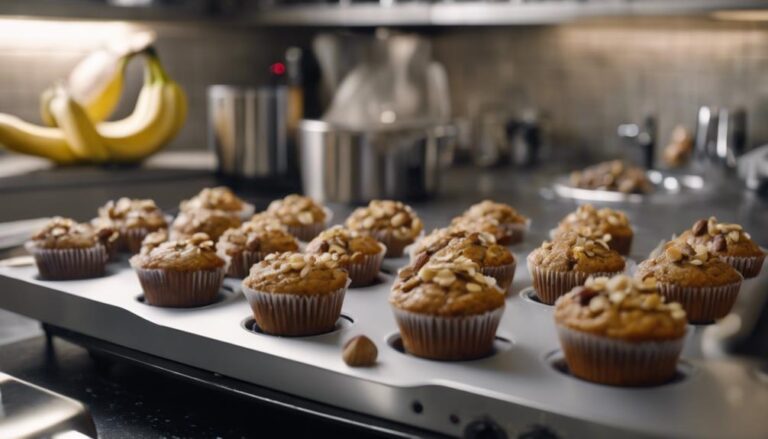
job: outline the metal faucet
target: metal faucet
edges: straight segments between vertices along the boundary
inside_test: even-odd
[[[736,166],[736,159],[746,151],[746,112],[742,109],[732,109],[703,106],[699,108],[697,119],[697,126],[694,150],[694,158],[697,164],[718,164],[725,167],[732,168]]]
[[[646,169],[652,169],[654,165],[655,152],[657,137],[657,124],[654,116],[649,115],[644,118],[642,126],[632,123],[622,124],[618,126],[617,133],[620,138],[630,141],[630,144],[640,148],[641,152],[641,161]]]

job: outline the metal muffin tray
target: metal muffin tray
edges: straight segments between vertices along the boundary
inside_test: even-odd
[[[670,383],[650,388],[621,388],[588,383],[569,375],[560,353],[550,306],[536,302],[529,292],[530,278],[524,264],[526,254],[515,252],[519,262],[516,277],[497,336],[494,353],[483,359],[461,362],[438,362],[417,358],[403,352],[396,325],[387,300],[395,270],[406,263],[405,259],[387,260],[376,286],[348,290],[336,331],[315,337],[287,338],[264,335],[254,327],[249,307],[239,290],[239,280],[227,279],[217,303],[196,309],[168,309],[144,305],[139,282],[125,260],[109,266],[107,276],[95,279],[71,281],[41,281],[34,266],[0,266],[0,306],[46,323],[158,357],[341,408],[453,436],[461,436],[478,424],[504,438],[546,432],[569,438],[627,437],[768,438],[768,384],[759,378],[756,363],[733,357],[705,359],[700,346],[710,327],[691,327],[677,377]],[[375,368],[349,368],[340,358],[345,340],[362,333],[376,342],[380,353]]]
[[[680,199],[680,195],[699,195],[709,192],[712,185],[707,183],[702,176],[691,174],[667,173],[650,169],[646,174],[653,187],[653,191],[647,194],[627,193],[615,191],[579,188],[571,185],[569,176],[559,176],[552,185],[551,190],[559,197],[586,201],[605,202],[624,202],[639,203],[647,200],[660,203],[669,202]]]

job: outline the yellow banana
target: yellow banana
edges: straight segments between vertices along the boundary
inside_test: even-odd
[[[84,161],[90,161],[100,163],[109,160],[109,153],[104,141],[97,131],[83,108],[63,88],[59,88],[50,102],[50,112],[56,123],[63,133],[71,150],[76,156]]]
[[[58,128],[44,127],[32,124],[8,114],[0,114],[0,143],[9,149],[20,153],[47,158],[59,164],[70,164],[78,161],[78,157],[71,151],[62,131]]]

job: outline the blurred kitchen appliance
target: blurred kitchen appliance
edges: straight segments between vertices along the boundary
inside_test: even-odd
[[[653,169],[655,166],[655,152],[658,135],[657,130],[657,125],[655,117],[651,115],[647,115],[644,119],[642,125],[633,123],[621,124],[617,129],[617,133],[620,138],[626,140],[633,148],[630,153],[632,157],[631,161],[648,169]]]
[[[376,198],[419,199],[435,195],[439,187],[441,170],[450,163],[453,144],[455,139],[455,128],[447,124],[440,125],[398,124],[376,129],[357,130],[333,125],[327,122],[315,120],[304,120],[300,127],[300,151],[302,183],[305,194],[322,201],[349,203],[362,203]]]
[[[290,140],[289,130],[290,110],[290,89],[286,86],[243,87],[230,85],[213,85],[208,88],[208,139],[209,147],[214,150],[217,158],[217,171],[222,176],[243,179],[284,179],[295,173],[296,164],[295,147]]]
[[[708,106],[703,106],[698,109],[694,151],[694,158],[696,166],[704,166],[717,165],[729,168],[734,168],[738,157],[745,153],[747,149],[746,128],[746,111],[740,108],[733,109]]]
[[[533,110],[523,111],[521,114],[495,110],[478,113],[474,125],[475,133],[474,162],[481,166],[513,165],[523,167],[535,166],[539,161],[541,153],[544,135],[542,127],[542,120],[537,112]]]

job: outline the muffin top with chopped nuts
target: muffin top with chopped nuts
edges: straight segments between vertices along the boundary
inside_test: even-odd
[[[428,257],[430,257],[437,252],[449,244],[453,239],[467,236],[470,232],[463,229],[446,227],[433,230],[432,232],[420,239],[414,244],[410,252],[413,260],[417,259],[420,255],[424,254]]]
[[[144,254],[149,252],[156,247],[165,242],[169,241],[169,235],[167,229],[160,229],[146,235],[142,241],[141,246],[140,252]]]
[[[196,233],[205,233],[213,240],[217,240],[227,229],[239,227],[241,223],[238,215],[222,210],[197,209],[180,212],[174,221],[171,228],[171,235],[173,239],[188,237]]]
[[[298,251],[299,247],[298,242],[295,237],[288,233],[282,226],[272,227],[263,223],[246,222],[237,228],[231,228],[227,230],[222,234],[217,243],[217,250],[231,256],[247,251],[254,252],[259,252],[263,254],[273,253],[292,252]]]
[[[694,247],[700,244],[706,245],[709,251],[720,256],[726,256],[747,257],[762,256],[763,252],[757,244],[752,240],[750,235],[738,224],[719,223],[715,217],[711,217],[708,219],[701,219],[695,222],[692,227],[681,234],[676,240],[685,242]]]
[[[558,272],[575,271],[590,273],[610,273],[623,271],[625,267],[625,261],[619,253],[609,248],[608,244],[602,239],[589,239],[572,232],[568,232],[557,237],[551,241],[544,241],[541,246],[534,250],[528,257],[529,264],[539,268]]]
[[[736,270],[716,256],[709,252],[707,245],[698,244],[694,247],[683,241],[675,240],[668,243],[658,255],[643,261],[638,267],[634,277],[642,280],[653,276],[657,281],[685,287],[697,287],[720,286],[730,284],[741,281],[741,276]]]
[[[266,227],[272,229],[280,229],[287,230],[283,223],[275,216],[267,212],[261,212],[253,215],[248,221],[255,226],[262,227]]]
[[[345,223],[348,228],[364,234],[369,234],[375,237],[380,234],[391,234],[394,238],[404,241],[414,240],[423,230],[423,224],[411,207],[399,201],[383,200],[372,200],[367,207],[357,208],[348,218]]]
[[[402,270],[392,290],[389,301],[396,309],[417,313],[449,317],[476,315],[504,307],[504,294],[496,285],[496,279],[482,275],[479,265],[464,257],[460,257],[452,261],[444,262],[430,262],[416,272]]]
[[[307,245],[305,252],[309,254],[320,254],[327,253],[338,254],[342,263],[361,263],[365,256],[378,254],[383,251],[383,245],[373,238],[368,236],[341,226],[335,226],[322,232]]]
[[[214,242],[204,233],[197,233],[188,238],[163,242],[132,257],[130,262],[133,267],[143,269],[161,269],[177,271],[213,270],[225,266],[226,260],[217,255]]]
[[[557,299],[554,316],[557,323],[571,329],[596,335],[634,342],[677,339],[685,335],[687,321],[685,312],[678,302],[667,303],[658,290],[654,279],[650,278],[645,281],[633,280],[624,274],[611,277],[588,278],[584,286],[579,286]]]
[[[578,207],[576,211],[569,214],[560,222],[554,234],[557,235],[569,231],[575,231],[582,236],[593,239],[598,238],[606,240],[606,235],[611,236],[631,236],[633,232],[626,215],[620,211],[607,208],[596,209],[592,204],[585,204]]]
[[[302,295],[321,295],[333,293],[347,286],[348,276],[347,271],[339,267],[339,257],[330,253],[325,253],[321,255],[314,255],[295,253],[273,253],[252,267],[249,275],[243,282],[244,287],[263,292]]]
[[[305,226],[325,222],[327,218],[326,212],[322,206],[309,197],[302,196],[295,194],[291,194],[282,199],[272,201],[267,209],[267,213],[274,216],[282,223],[289,226]]]
[[[454,238],[449,244],[434,254],[431,259],[432,261],[439,262],[454,260],[460,257],[464,257],[478,264],[481,268],[490,267],[496,267],[510,264],[516,261],[513,255],[505,246],[496,244],[496,240],[492,235],[485,233],[471,233],[464,237]]]
[[[132,199],[124,197],[115,201],[111,200],[105,205],[98,209],[99,217],[93,222],[100,224],[111,224],[119,228],[145,228],[151,230],[156,230],[162,228],[167,227],[167,222],[164,214],[157,206],[153,200],[147,199]]]
[[[31,237],[30,245],[42,249],[78,249],[94,247],[98,244],[106,244],[113,235],[114,231],[111,229],[104,229],[105,231],[101,233],[88,224],[80,223],[68,218],[58,217],[54,217],[40,230]]]
[[[212,188],[204,188],[195,196],[188,200],[182,201],[179,206],[181,211],[198,209],[221,210],[231,212],[240,212],[244,207],[244,202],[233,193],[228,187],[221,186]]]
[[[619,160],[614,160],[596,164],[588,167],[580,171],[575,171],[570,174],[570,181],[571,185],[578,188],[616,191],[624,193],[647,193],[652,192],[653,188],[645,173],[644,169],[634,166],[629,165]]]
[[[473,205],[461,215],[465,217],[472,218],[490,217],[496,220],[501,224],[515,224],[524,225],[528,219],[519,213],[511,206],[504,203],[500,203],[489,200],[485,200]]]
[[[461,232],[468,233],[486,233],[492,235],[498,241],[503,241],[509,234],[507,229],[497,220],[491,217],[474,217],[460,216],[453,219],[449,227],[453,231],[457,233]]]

